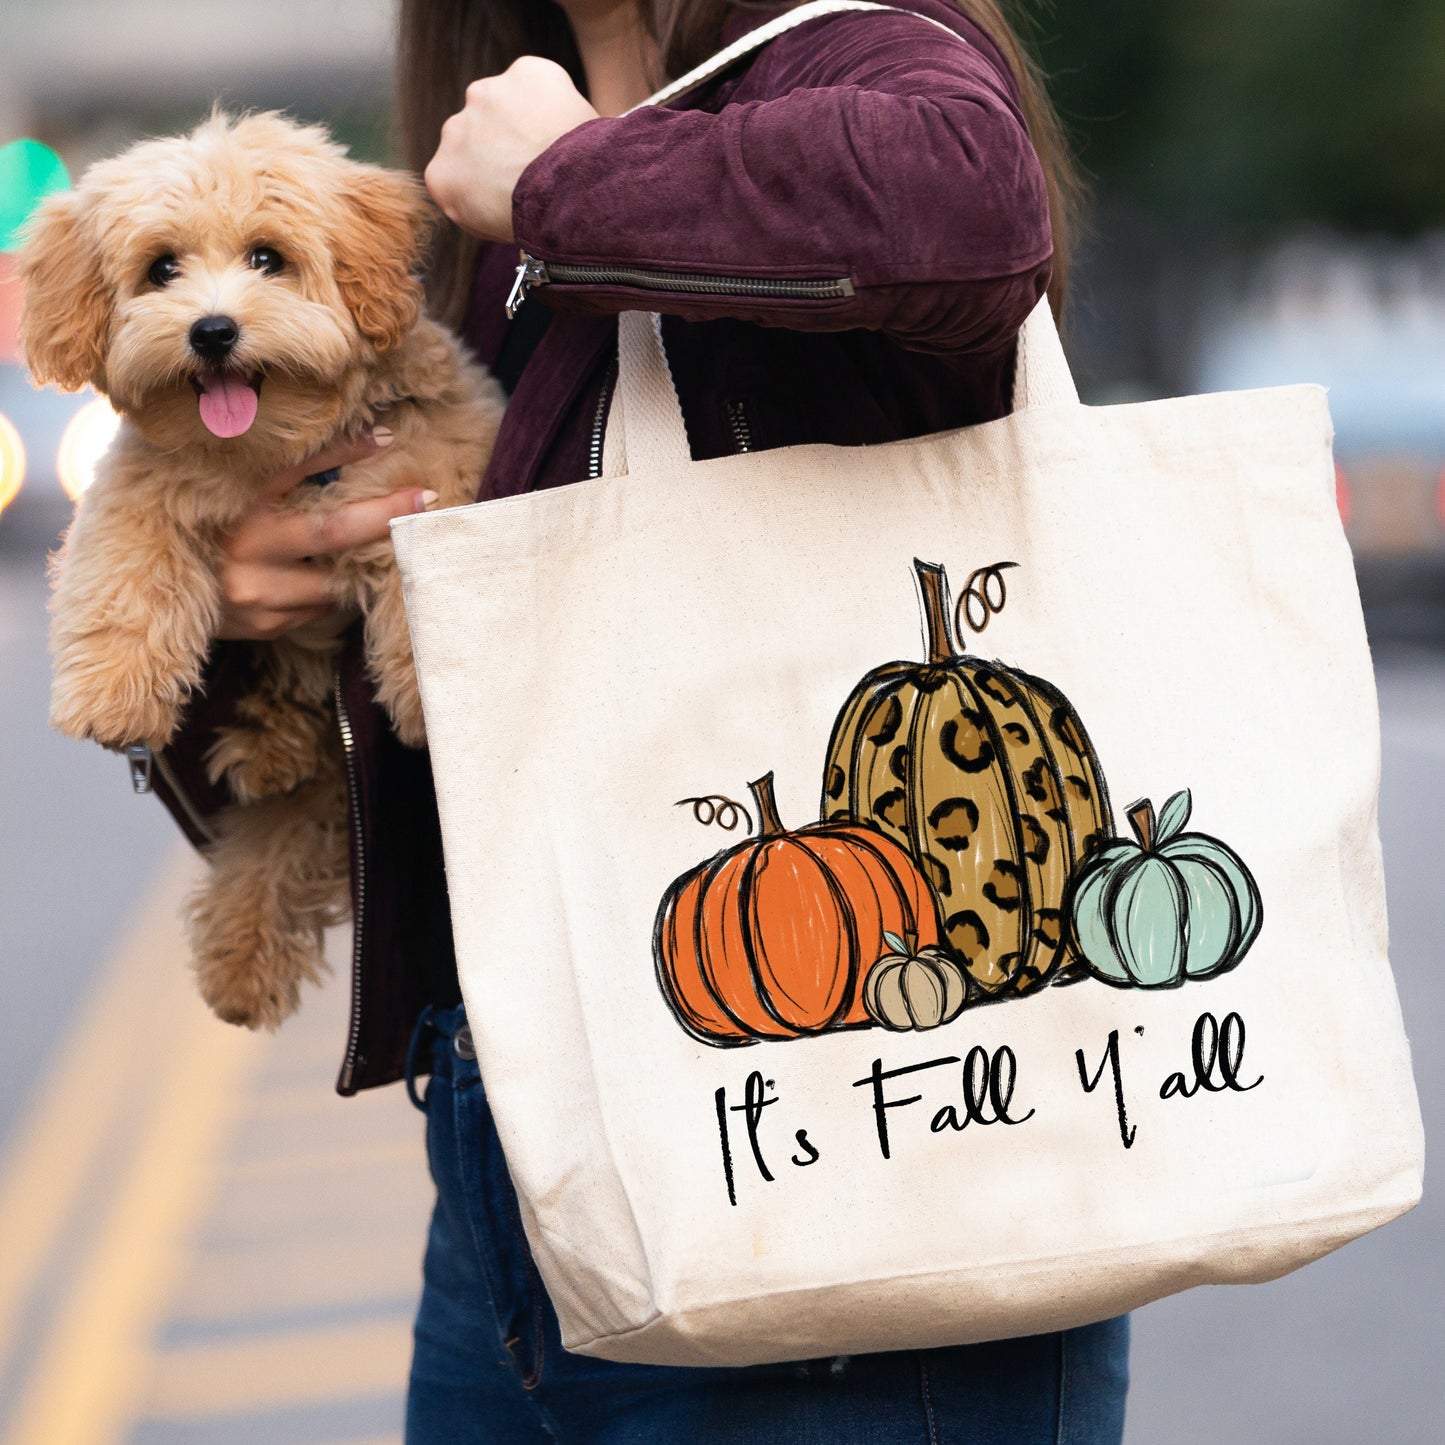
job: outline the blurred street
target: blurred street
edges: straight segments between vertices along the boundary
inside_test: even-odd
[[[131,796],[121,760],[47,731],[42,558],[62,511],[37,499],[7,515],[0,537],[0,727],[7,755],[0,771],[0,1038],[7,1059],[0,1094],[0,1445],[381,1445],[397,1442],[429,1193],[419,1118],[399,1087],[344,1101],[331,1092],[344,1034],[345,974],[274,1038],[256,1038],[213,1021],[190,990],[176,914],[194,865],[156,800]],[[1411,1216],[1290,1278],[1264,1287],[1194,1291],[1137,1314],[1127,1445],[1360,1445],[1435,1445],[1445,1434],[1438,1384],[1445,1360],[1438,1306],[1445,1209],[1437,1189]],[[1445,1145],[1445,978],[1436,965],[1443,915],[1435,835],[1445,804],[1445,654],[1379,648],[1385,747],[1383,814],[1396,970],[1432,1146]]]
[[[399,1445],[410,1336],[430,1201],[420,1118],[399,1088],[343,1101],[332,1090],[345,1030],[346,938],[333,939],[341,981],[316,995],[278,1037],[256,1037],[213,1020],[187,976],[178,910],[198,866],[156,800],[132,796],[120,759],[47,730],[42,561],[55,509],[7,515],[0,544],[0,733],[7,741],[0,786],[0,1038],[7,1064],[0,1076],[0,1445]]]

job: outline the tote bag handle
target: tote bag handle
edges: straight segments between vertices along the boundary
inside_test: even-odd
[[[690,455],[681,408],[662,342],[660,314],[641,311],[619,313],[619,374],[604,440],[602,474],[612,477],[630,469],[649,471],[686,465]],[[1026,319],[1019,336],[1014,393],[1015,411],[1046,405],[1079,405],[1079,399],[1046,295]],[[690,91],[787,31],[824,15],[852,11],[900,12],[938,27],[961,44],[969,43],[953,30],[932,18],[867,0],[816,0],[797,7],[752,31],[633,108],[662,104]]]

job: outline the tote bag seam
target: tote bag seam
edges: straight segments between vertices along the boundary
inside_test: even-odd
[[[1194,1254],[1219,1254],[1218,1243],[1229,1240],[1237,1249],[1241,1244],[1267,1241],[1302,1226],[1378,1219],[1377,1227],[1399,1217],[1419,1202],[1418,1182],[1406,1191],[1366,1208],[1298,1216],[1278,1222],[1239,1230],[1218,1230],[1207,1234],[1185,1233],[1098,1250],[1069,1253],[967,1267],[889,1273],[868,1279],[768,1290],[754,1290],[745,1294],[720,1298],[670,1313],[676,1321],[736,1306],[842,1289],[938,1279],[956,1279],[961,1285],[977,1274],[998,1275],[1023,1272],[1019,1266],[1028,1266],[1028,1274],[1042,1275],[1069,1261],[1096,1268],[1120,1257],[1137,1259],[1143,1249],[1151,1259],[1177,1244],[1195,1244]],[[647,1324],[619,1331],[592,1336],[569,1348],[582,1349],[611,1340],[623,1341],[641,1332]],[[1276,1278],[1300,1266],[1288,1264],[1267,1278]],[[1407,1171],[1417,1182],[1420,1171],[1412,1162]],[[1390,1172],[1392,1180],[1404,1171],[1398,1167]]]
[[[657,1311],[653,1269],[631,1192],[621,1169],[603,1101],[604,1093],[600,1086],[595,1060],[596,1055],[588,1011],[578,985],[576,971],[568,969],[567,973],[570,989],[577,1002],[582,1035],[585,1041],[587,1070],[591,1079],[601,1142],[605,1145],[609,1170],[622,1200],[626,1206],[636,1244],[637,1256],[645,1272],[644,1279],[632,1281],[641,1287],[643,1297],[654,1305],[654,1313],[649,1320],[656,1317]],[[539,1218],[538,1227],[543,1236],[567,1244],[570,1254],[587,1254],[586,1249],[580,1249],[564,1235],[543,1226]],[[568,919],[568,910],[563,904],[563,919]],[[570,923],[567,930],[570,938]]]
[[[1348,901],[1359,889],[1351,886],[1345,839],[1336,827],[1333,840],[1331,858],[1338,923],[1350,941],[1349,953],[1357,968],[1362,960],[1378,960],[1376,971],[1387,980],[1396,1003],[1396,1014],[1400,1012],[1389,956],[1388,920],[1381,939],[1363,938],[1358,927],[1356,910]],[[1261,556],[1259,530],[1251,527],[1239,485],[1230,486],[1235,529],[1241,550],[1247,553],[1251,586],[1256,597],[1269,597],[1275,591],[1269,583],[1269,570]],[[1362,742],[1369,754],[1368,790],[1376,803],[1365,823],[1375,850],[1379,850],[1378,803],[1382,763],[1378,700],[1371,672],[1369,683],[1373,696],[1371,734]],[[1326,1004],[1335,1058],[1344,1058],[1347,1038],[1359,1028],[1359,1017],[1347,1008],[1338,991],[1331,990]],[[1271,637],[1272,664],[1286,669],[1288,661],[1278,637]],[[1352,568],[1342,526],[1336,542],[1345,549],[1340,566]],[[1323,447],[1325,461],[1333,463],[1333,424]],[[1406,1067],[1410,1068],[1407,1038],[1405,1055]],[[1356,609],[1360,606],[1356,589],[1354,600]],[[1403,1034],[1403,1017],[1401,1013],[1399,1033]],[[1352,808],[1348,816],[1353,820],[1357,812]],[[1368,657],[1368,638],[1363,640]]]

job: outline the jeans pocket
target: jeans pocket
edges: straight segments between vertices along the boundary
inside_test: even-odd
[[[540,1378],[545,1348],[545,1295],[521,1225],[520,1209],[474,1059],[454,1059],[448,1072],[451,1091],[451,1147],[461,1196],[459,1203],[469,1223],[474,1246],[489,1283],[499,1337],[525,1388],[533,1388]]]
[[[1127,1392],[1130,1321],[1128,1315],[1063,1332],[1060,1336],[1060,1367],[1057,1445],[1118,1445],[1122,1439]]]

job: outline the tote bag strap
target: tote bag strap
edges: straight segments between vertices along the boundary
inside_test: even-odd
[[[602,476],[616,476],[627,470],[677,469],[691,458],[681,407],[663,346],[659,313],[626,311],[619,314],[619,375],[604,437]],[[633,108],[663,104],[691,91],[781,35],[812,20],[839,13],[876,11],[908,14],[942,30],[961,45],[969,42],[939,20],[868,0],[812,0],[758,27]],[[1019,335],[1013,404],[1016,411],[1043,405],[1080,404],[1048,301],[1044,296],[1026,320]]]
[[[949,36],[963,44],[968,43],[948,26],[929,17],[870,0],[811,0],[752,30],[693,69],[653,94],[632,109],[667,103],[702,84],[740,59],[800,25],[831,14],[855,11],[878,11],[910,14],[945,31]]]

